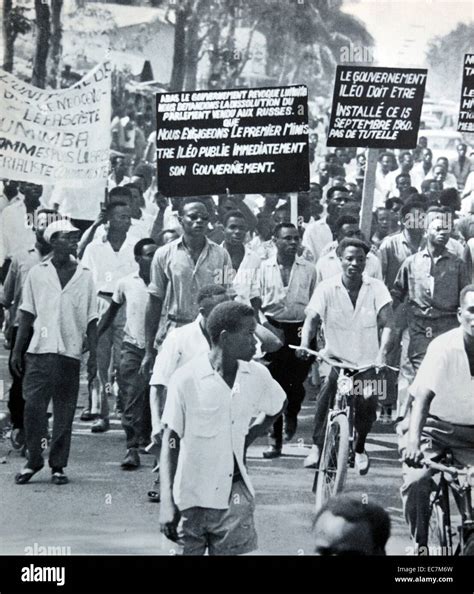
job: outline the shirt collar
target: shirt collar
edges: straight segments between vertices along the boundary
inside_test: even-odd
[[[200,358],[194,360],[199,363],[196,366],[198,369],[199,378],[202,379],[216,374],[218,375],[211,365],[209,358],[208,353],[206,353]],[[238,362],[238,367],[236,377],[242,373],[249,374],[250,372],[248,362],[240,360]],[[195,323],[198,321],[196,319]]]

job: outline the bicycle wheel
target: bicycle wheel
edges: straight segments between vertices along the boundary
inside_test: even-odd
[[[446,510],[443,502],[443,498],[439,498],[437,494],[433,494],[431,503],[430,504],[430,515],[428,535],[428,549],[429,555],[448,555],[448,533],[449,527],[446,520]]]
[[[474,532],[471,532],[467,537],[464,542],[464,544],[462,552],[462,556],[474,556]]]
[[[337,414],[330,423],[321,455],[319,467],[316,475],[315,502],[317,512],[330,497],[342,491],[346,479],[349,450],[349,424],[346,414]]]

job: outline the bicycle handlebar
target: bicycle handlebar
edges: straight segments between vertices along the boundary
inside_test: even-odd
[[[341,361],[333,360],[327,357],[320,352],[304,347],[293,345],[288,345],[290,349],[297,350],[303,350],[321,360],[325,362],[329,365],[333,367],[337,367],[343,369],[361,372],[373,368],[379,369],[386,368],[396,371],[400,369],[386,364],[379,366],[372,364],[365,366],[359,366],[355,364],[348,361]]]
[[[469,471],[469,467],[462,468],[458,468],[440,463],[424,457],[421,461],[421,464],[429,468],[450,474],[454,477],[467,475]]]

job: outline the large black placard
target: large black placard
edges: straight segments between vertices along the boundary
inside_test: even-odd
[[[332,109],[327,145],[337,147],[341,146],[379,148],[399,148],[408,149],[416,147],[418,131],[427,74],[427,69],[405,69],[369,67],[337,66]]]
[[[307,86],[302,85],[253,89],[240,89],[157,94],[157,149],[158,187],[163,194],[170,197],[233,193],[269,193],[307,190],[309,186]]]
[[[468,133],[474,133],[474,54],[466,54],[465,56],[463,74],[463,78],[458,126],[458,131]]]

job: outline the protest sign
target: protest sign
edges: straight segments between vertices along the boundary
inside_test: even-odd
[[[327,146],[342,147],[394,148],[412,149],[416,147],[417,138],[427,73],[427,69],[407,69],[347,66],[337,66],[332,110],[328,135]]]
[[[169,197],[233,193],[269,193],[308,190],[309,184],[307,86],[293,86],[269,88],[167,93],[157,95],[157,150],[158,184],[160,192]]]
[[[109,166],[111,91],[111,66],[108,61],[99,65],[73,86],[63,90],[42,90],[24,82],[7,72],[0,71],[0,177],[46,185],[60,183],[66,186],[82,186],[106,182]]]
[[[466,54],[464,62],[463,78],[458,126],[458,131],[461,132],[474,133],[474,54]]]

